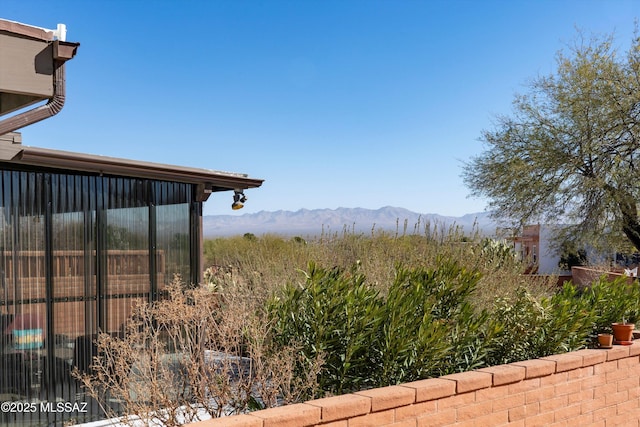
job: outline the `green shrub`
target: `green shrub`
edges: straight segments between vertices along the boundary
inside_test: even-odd
[[[324,363],[317,382],[320,386],[319,395],[326,393],[338,394],[371,387],[384,386],[484,366],[497,329],[484,311],[477,315],[469,302],[479,278],[478,273],[466,270],[452,262],[441,260],[437,269],[418,268],[411,270],[397,267],[395,279],[385,297],[366,283],[365,277],[357,272],[357,265],[349,272],[339,269],[325,270],[311,263],[306,274],[306,283],[301,286],[287,285],[280,296],[270,299],[269,311],[273,326],[273,339],[281,345],[299,345],[305,361],[297,369],[304,373],[305,364],[323,357]]]
[[[633,322],[640,320],[640,288],[637,283],[629,284],[626,277],[622,277],[610,282],[603,276],[591,286],[584,289],[581,296],[594,311],[594,318],[591,333],[591,338],[595,341],[598,333],[606,332],[611,334],[611,324],[615,322],[620,322],[624,321]]]
[[[567,284],[563,289],[551,297],[536,298],[524,289],[520,289],[515,298],[502,298],[497,300],[495,309],[492,315],[501,326],[501,332],[496,335],[494,348],[488,360],[489,364],[494,365],[535,358],[572,351],[587,345],[595,318],[593,308],[586,299],[581,297],[573,285]]]
[[[269,303],[269,311],[274,327],[274,340],[279,344],[284,346],[295,344],[301,348],[304,359],[297,369],[299,373],[305,372],[307,365],[321,357],[324,362],[319,380],[319,386],[321,390],[337,394],[372,387],[376,378],[371,376],[372,357],[371,344],[374,340],[381,318],[382,302],[378,292],[366,284],[364,276],[354,273],[345,273],[338,269],[327,270],[318,267],[313,263],[309,263],[304,286],[290,285],[286,286],[281,297],[274,297]]]
[[[497,331],[497,325],[491,322],[486,311],[477,312],[471,303],[480,277],[479,272],[468,270],[451,261],[440,257],[434,270],[421,267],[410,270],[398,267],[396,278],[390,289],[386,303],[388,316],[396,316],[407,319],[400,309],[413,309],[422,321],[415,325],[404,325],[402,329],[410,332],[401,335],[394,346],[400,346],[410,344],[423,346],[417,350],[420,355],[412,360],[397,358],[394,362],[400,366],[409,365],[413,368],[403,368],[408,374],[401,377],[390,378],[385,385],[456,372],[462,372],[485,365],[493,337]],[[392,355],[395,351],[391,345],[384,349]],[[385,324],[393,323],[388,319]]]
[[[425,279],[429,277],[429,273],[421,269],[417,271],[410,271],[399,268],[394,282],[389,289],[382,314],[381,326],[376,344],[379,355],[379,367],[378,386],[400,383],[430,376],[443,369],[444,357],[451,348],[447,338],[447,324],[434,314],[440,304],[426,284]]]
[[[575,286],[571,284],[565,284],[561,290],[550,298],[545,298],[550,308],[544,336],[540,338],[538,357],[572,351],[585,347],[588,343],[588,339],[595,319],[594,307],[588,301],[581,297]]]
[[[298,348],[302,357],[296,360],[295,376],[310,375],[319,362],[324,362],[317,377],[320,388],[314,395],[343,393],[377,386],[381,386],[560,353],[594,345],[595,335],[608,329],[613,321],[640,321],[640,287],[627,285],[624,279],[611,283],[603,279],[590,288],[579,291],[569,285],[557,291],[555,277],[545,278],[521,274],[523,266],[505,242],[464,236],[430,227],[420,234],[372,232],[370,236],[347,232],[323,235],[305,243],[302,239],[265,235],[252,240],[241,237],[205,241],[205,255],[210,262],[231,271],[222,288],[226,296],[235,295],[250,296],[253,303],[268,307],[269,338],[276,348]],[[306,268],[305,280],[299,285],[299,271]],[[330,270],[319,266],[336,266]]]

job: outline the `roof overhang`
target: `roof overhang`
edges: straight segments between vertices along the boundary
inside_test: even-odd
[[[212,192],[249,189],[262,186],[263,180],[250,178],[245,174],[178,166],[95,155],[26,146],[21,145],[18,133],[3,135],[0,142],[0,161],[13,164],[93,173],[101,175],[122,176],[195,184],[198,186],[197,201],[205,201]]]
[[[60,33],[65,27],[60,23],[58,30],[49,30],[12,21],[0,19],[0,80],[0,116],[20,110],[39,102],[52,99],[56,94],[56,86],[55,71],[67,61],[75,56],[79,43],[66,42]]]

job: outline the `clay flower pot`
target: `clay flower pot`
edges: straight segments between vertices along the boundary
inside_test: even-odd
[[[633,332],[635,328],[635,325],[631,323],[613,323],[612,327],[614,339],[614,343],[618,344],[627,345],[631,343],[633,339]]]
[[[613,335],[611,334],[606,334],[602,333],[604,334],[598,334],[598,340],[600,349],[601,348],[612,348],[613,342]]]

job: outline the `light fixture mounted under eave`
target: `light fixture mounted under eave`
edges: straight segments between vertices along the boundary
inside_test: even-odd
[[[238,210],[243,208],[245,203],[247,199],[243,192],[243,190],[239,190],[238,189],[234,190],[233,202],[231,206],[233,210]]]

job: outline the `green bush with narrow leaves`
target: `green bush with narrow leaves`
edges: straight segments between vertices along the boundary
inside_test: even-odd
[[[567,284],[557,293],[551,297],[535,298],[524,289],[519,290],[515,298],[498,299],[492,315],[495,321],[501,325],[501,332],[495,336],[495,345],[486,362],[490,365],[495,365],[536,358],[575,350],[586,346],[595,320],[593,309],[572,284]]]
[[[357,265],[350,272],[335,268],[327,271],[310,262],[304,285],[287,285],[281,294],[269,300],[269,311],[273,329],[273,339],[281,345],[299,345],[305,361],[301,362],[297,369],[301,372],[319,356],[324,362],[319,378],[319,396],[325,393],[338,394],[367,388],[383,386],[472,369],[483,365],[498,329],[485,312],[477,314],[469,302],[480,276],[477,272],[468,271],[454,263],[441,260],[437,269],[418,268],[410,270],[398,266],[394,280],[385,296],[366,283],[365,277],[357,272]]]
[[[376,334],[381,322],[382,301],[378,291],[367,285],[364,277],[356,272],[344,272],[338,269],[327,270],[310,263],[306,275],[306,280],[303,286],[291,284],[285,287],[281,295],[269,300],[269,313],[273,323],[274,341],[282,346],[293,345],[299,347],[304,357],[296,368],[299,375],[319,357],[324,361],[319,381],[319,386],[321,390],[337,394],[372,387],[376,381],[371,375],[371,368],[375,363],[375,352],[371,352],[371,345],[376,339]]]
[[[390,288],[385,305],[386,309],[387,323],[392,324],[394,318],[399,317],[406,322],[410,322],[404,312],[410,310],[419,312],[412,325],[402,325],[401,330],[405,332],[397,334],[394,340],[401,342],[394,345],[402,347],[404,341],[422,343],[425,348],[419,350],[419,354],[411,364],[407,359],[387,357],[388,365],[396,368],[400,367],[405,375],[389,377],[383,373],[383,382],[379,385],[385,385],[468,370],[484,366],[484,362],[499,326],[491,321],[486,311],[477,312],[471,302],[481,275],[477,271],[465,269],[457,264],[443,258],[438,258],[436,268],[432,269],[421,267],[413,269],[398,267],[394,282]],[[394,346],[384,343],[383,350],[391,355],[395,352]],[[434,338],[430,340],[416,339],[426,335]],[[415,368],[403,368],[414,364]]]
[[[490,239],[468,238],[450,232],[434,233],[430,226],[423,234],[402,234],[373,233],[369,236],[350,233],[324,235],[308,242],[295,238],[287,240],[277,236],[243,237],[205,242],[205,254],[218,270],[230,272],[224,278],[223,292],[249,295],[265,307],[271,332],[269,338],[276,348],[296,347],[300,354],[295,368],[299,378],[310,374],[322,362],[315,396],[343,393],[533,358],[594,346],[597,333],[610,330],[610,323],[618,321],[640,321],[640,286],[628,284],[625,279],[609,282],[603,278],[588,289],[579,290],[569,284],[560,290],[553,287],[555,280],[521,274],[523,267],[507,243]],[[300,269],[305,269],[303,284],[297,284]],[[318,259],[318,263],[308,263],[308,259]]]
[[[637,322],[640,318],[640,288],[637,282],[629,283],[627,277],[610,281],[604,276],[587,288],[578,289],[571,283],[565,284],[561,290],[548,297],[536,298],[524,289],[520,289],[515,298],[498,298],[492,315],[503,330],[495,337],[495,345],[486,363],[493,365],[537,358],[576,350],[581,348],[597,346],[597,333],[611,332],[611,323],[616,322]]]
[[[319,389],[314,395],[339,394],[374,387],[384,386],[489,366],[542,357],[594,346],[596,333],[608,330],[612,321],[639,320],[640,286],[628,284],[625,279],[609,282],[604,278],[589,288],[581,290],[569,283],[552,295],[537,297],[523,288],[510,297],[497,298],[493,310],[480,310],[472,304],[480,274],[440,257],[435,268],[409,268],[397,266],[394,280],[384,295],[366,282],[366,277],[358,272],[358,263],[349,272],[338,268],[324,269],[310,262],[303,285],[287,285],[280,294],[269,301],[268,313],[273,326],[273,339],[281,346],[297,345],[304,356],[296,369],[301,373],[319,357],[324,362],[318,379]]]
[[[591,338],[595,341],[598,333],[606,332],[611,333],[611,324],[615,322],[638,322],[640,319],[640,287],[637,282],[629,283],[627,277],[621,277],[613,281],[609,281],[603,276],[591,286],[582,290],[581,297],[594,311],[594,316],[591,333]]]

